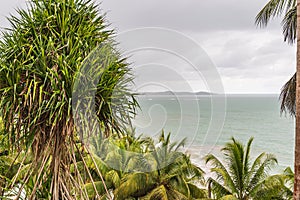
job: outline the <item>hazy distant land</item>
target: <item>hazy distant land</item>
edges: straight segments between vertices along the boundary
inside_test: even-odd
[[[203,96],[210,95],[214,95],[214,93],[204,92],[203,91],[197,92],[177,92],[169,91],[165,91],[163,92],[145,92],[139,93],[139,95],[144,96],[168,96],[172,95],[173,97],[173,95],[180,96],[194,96],[194,95],[198,96],[202,95]]]
[[[160,97],[167,96],[165,97],[170,96],[219,96],[224,97],[224,95],[227,97],[246,97],[250,98],[257,97],[279,97],[279,94],[272,94],[274,93],[264,94],[265,93],[257,94],[252,93],[246,94],[223,94],[207,92],[203,91],[195,92],[178,92],[168,91],[164,91],[162,92],[142,92],[136,93],[140,96],[162,96]]]

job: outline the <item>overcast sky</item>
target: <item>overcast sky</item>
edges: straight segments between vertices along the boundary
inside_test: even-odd
[[[219,74],[226,93],[279,93],[282,86],[292,75],[295,70],[295,47],[284,43],[280,25],[280,19],[275,19],[267,28],[261,29],[256,27],[254,23],[256,15],[267,1],[262,0],[147,0],[103,0],[101,5],[102,13],[107,12],[106,18],[120,36],[120,44],[126,39],[125,43],[140,41],[139,47],[146,42],[157,42],[155,47],[160,48],[159,43],[165,42],[170,49],[164,48],[164,52],[149,49],[130,54],[130,60],[136,76],[136,88],[141,91],[158,90],[164,90],[169,89],[179,91],[212,91],[214,80],[208,81],[208,79],[218,79],[214,76],[206,76],[202,64],[208,62],[197,61],[198,66],[192,66],[193,61],[189,62],[184,61],[185,55],[193,55],[195,59],[201,60],[203,52],[198,55],[200,49],[190,47],[193,40],[199,48],[205,51]],[[10,13],[14,13],[15,8],[25,6],[25,0],[2,0],[0,10],[0,27],[7,27],[8,23],[5,17]],[[133,31],[131,35],[124,37],[124,32],[139,28],[143,28],[147,31],[146,27],[158,27],[166,29],[171,33],[170,37],[162,37],[159,32],[149,33]],[[182,50],[182,55],[175,55],[173,51],[175,47]],[[178,36],[182,35],[181,39],[173,39]],[[139,32],[145,36],[138,37]],[[125,45],[124,51],[128,50]]]

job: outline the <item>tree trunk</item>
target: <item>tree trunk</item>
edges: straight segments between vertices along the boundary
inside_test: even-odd
[[[299,33],[300,25],[300,0],[297,0],[297,61],[296,90],[296,120],[295,141],[295,152],[294,169],[295,173],[294,192],[294,200],[300,200],[300,31]]]
[[[208,198],[211,199],[212,197],[212,195],[211,192],[212,194],[211,189],[211,181],[208,181]]]

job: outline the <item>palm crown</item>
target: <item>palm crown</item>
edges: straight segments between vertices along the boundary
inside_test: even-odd
[[[217,157],[211,154],[206,156],[206,162],[211,163],[212,167],[211,170],[213,174],[213,178],[208,178],[209,185],[214,197],[219,198],[225,198],[225,196],[240,200],[253,199],[259,199],[258,194],[260,194],[260,191],[264,190],[264,185],[268,176],[267,177],[267,173],[271,166],[277,162],[276,158],[270,154],[262,153],[258,156],[251,163],[250,151],[253,138],[249,140],[246,146],[245,146],[238,141],[232,137],[232,141],[226,144],[224,148],[222,148],[222,152],[224,156],[224,163],[220,161]]]

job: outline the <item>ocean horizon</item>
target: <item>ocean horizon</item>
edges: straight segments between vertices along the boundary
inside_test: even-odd
[[[211,152],[221,158],[220,149],[233,137],[241,141],[245,144],[251,137],[255,137],[252,145],[251,154],[253,158],[263,152],[274,154],[278,161],[278,166],[274,168],[274,172],[281,172],[284,168],[293,166],[294,154],[294,118],[288,115],[280,112],[279,94],[227,94],[220,100],[218,96],[212,97],[212,95],[141,95],[137,97],[139,103],[141,107],[134,121],[134,125],[138,135],[142,134],[149,137],[158,138],[162,131],[171,133],[172,141],[179,141],[187,137],[187,144],[182,150],[191,155],[191,159],[203,169],[207,169],[203,161],[203,157]],[[221,105],[225,102],[225,107]]]

